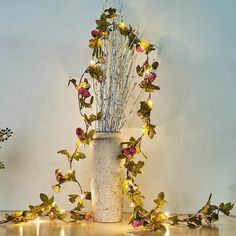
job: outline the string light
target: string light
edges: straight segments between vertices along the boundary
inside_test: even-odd
[[[167,218],[169,217],[169,212],[166,212],[164,213]]]
[[[126,28],[125,22],[124,21],[120,21],[122,22],[119,22],[118,27],[123,30]]]
[[[153,108],[153,103],[151,99],[149,98],[147,102],[147,103],[149,107],[149,108]]]
[[[135,207],[135,203],[133,201],[130,205],[131,208],[134,208]]]
[[[56,204],[56,203],[55,200],[52,204],[53,208]]]
[[[82,200],[85,199],[85,194],[81,194],[80,197]]]
[[[91,66],[95,65],[95,61],[93,60],[91,60],[90,63]]]
[[[66,211],[63,209],[60,211],[63,213]]]

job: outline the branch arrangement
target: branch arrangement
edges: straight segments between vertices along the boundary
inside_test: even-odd
[[[79,81],[70,78],[68,85],[73,84],[77,92],[79,111],[84,123],[84,128],[80,127],[76,129],[76,134],[78,138],[74,152],[71,153],[66,150],[61,150],[58,153],[64,156],[68,162],[69,171],[64,174],[60,168],[55,171],[57,183],[51,187],[58,193],[61,189],[63,184],[69,182],[73,182],[78,185],[79,194],[75,193],[68,195],[69,200],[74,206],[70,213],[71,221],[92,220],[92,213],[85,213],[82,211],[85,206],[85,200],[91,200],[91,193],[88,191],[84,191],[76,176],[76,172],[73,168],[74,161],[79,161],[86,158],[85,154],[81,150],[82,146],[89,145],[95,132],[119,132],[123,126],[127,118],[125,114],[125,106],[130,100],[130,95],[138,86],[146,95],[146,99],[141,101],[137,114],[143,122],[143,130],[139,137],[132,137],[127,141],[122,143],[123,148],[118,158],[125,160],[126,176],[123,186],[123,191],[130,201],[133,212],[130,219],[130,223],[134,227],[141,227],[153,231],[158,230],[164,232],[166,229],[166,224],[176,224],[184,222],[191,228],[193,228],[204,225],[208,225],[217,220],[220,212],[229,216],[230,211],[233,207],[232,203],[221,203],[219,206],[211,205],[211,195],[204,207],[195,214],[182,219],[177,216],[167,216],[162,210],[166,203],[165,197],[163,192],[159,193],[154,201],[154,207],[149,211],[144,208],[144,197],[139,187],[135,181],[135,177],[143,172],[144,161],[135,161],[137,155],[142,155],[145,160],[147,157],[142,150],[142,140],[146,136],[153,140],[156,133],[155,126],[151,120],[151,114],[153,107],[151,98],[153,93],[160,89],[158,85],[154,84],[157,78],[156,71],[159,65],[158,61],[150,61],[150,53],[156,50],[156,46],[146,41],[140,39],[138,31],[133,29],[130,25],[126,25],[118,11],[114,8],[109,8],[104,11],[96,22],[97,26],[91,33],[93,38],[89,40],[89,46],[92,50],[91,62],[82,75]],[[59,209],[53,197],[49,198],[45,194],[41,194],[40,197],[42,201],[41,205],[31,206],[29,210],[20,212],[10,215],[6,215],[6,219],[1,223],[10,222],[23,222],[34,219],[41,216],[48,216],[52,220],[57,219],[65,221],[66,213]],[[135,65],[136,54],[145,54],[145,61],[140,65]],[[88,109],[92,108],[95,99],[96,101],[96,114],[88,113]],[[91,95],[91,88],[93,88],[94,96]],[[95,129],[92,128],[95,122]]]

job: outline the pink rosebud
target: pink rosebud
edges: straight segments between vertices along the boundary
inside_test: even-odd
[[[101,83],[106,79],[102,76],[101,76],[97,79],[99,83]]]
[[[92,30],[91,33],[92,36],[95,37],[98,35],[98,31],[96,30]]]
[[[143,53],[144,49],[141,45],[137,45],[136,47],[136,51],[141,53],[142,51]]]
[[[150,82],[154,82],[156,78],[156,74],[154,73],[150,73],[149,77],[148,75],[148,79]]]
[[[84,133],[83,129],[79,128],[76,129],[76,133],[79,137],[80,136]]]
[[[139,227],[143,225],[143,220],[135,220],[132,222],[132,226],[135,227]]]
[[[132,156],[136,154],[136,148],[135,147],[131,147],[129,152]]]
[[[122,148],[122,153],[124,156],[128,156],[130,153],[130,149],[128,148],[124,148],[123,150]]]
[[[100,38],[103,34],[103,31],[101,30],[100,29],[97,33],[97,34]]]
[[[82,94],[87,90],[83,87],[79,87],[78,90],[79,93]]]
[[[91,96],[90,92],[87,90],[85,90],[83,94],[84,97],[86,98]]]

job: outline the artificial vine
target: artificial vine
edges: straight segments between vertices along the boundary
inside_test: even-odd
[[[118,157],[125,160],[126,176],[123,186],[123,191],[130,201],[133,212],[130,219],[130,223],[134,227],[143,227],[148,230],[154,231],[159,230],[163,232],[166,230],[165,224],[177,224],[185,221],[190,228],[194,228],[203,225],[208,225],[217,220],[220,212],[229,216],[230,211],[233,207],[233,203],[221,203],[219,206],[211,205],[211,194],[205,206],[195,214],[182,219],[177,216],[167,216],[162,210],[166,203],[165,197],[163,192],[159,193],[154,201],[154,207],[149,211],[144,208],[144,197],[135,181],[135,177],[143,172],[144,161],[135,162],[136,156],[140,153],[145,159],[147,157],[142,150],[142,140],[146,135],[152,140],[156,133],[154,124],[152,124],[151,117],[153,106],[151,99],[153,93],[161,88],[154,84],[157,77],[156,72],[159,65],[158,61],[150,62],[150,53],[156,49],[156,46],[139,38],[132,27],[126,25],[124,21],[121,21],[117,24],[114,20],[117,16],[117,12],[115,8],[110,8],[105,10],[96,22],[97,26],[91,33],[92,37],[89,41],[89,46],[92,50],[91,62],[82,75],[78,82],[74,78],[70,78],[68,85],[73,84],[77,92],[79,109],[80,114],[84,122],[84,128],[80,127],[76,129],[76,134],[78,138],[74,152],[71,153],[66,150],[62,150],[58,152],[66,157],[69,169],[68,173],[63,173],[61,169],[56,169],[55,174],[57,184],[52,186],[55,192],[59,192],[63,184],[69,182],[73,182],[77,184],[79,189],[79,194],[76,193],[68,195],[69,201],[76,206],[70,212],[71,221],[86,220],[91,220],[93,214],[81,212],[85,206],[85,200],[91,200],[91,193],[88,191],[84,191],[76,176],[76,172],[73,168],[74,161],[79,161],[87,157],[81,150],[81,146],[89,145],[93,138],[96,129],[92,129],[93,122],[103,119],[102,112],[87,114],[87,108],[92,108],[94,101],[94,96],[92,96],[90,91],[91,87],[90,77],[100,83],[102,83],[106,80],[102,67],[106,60],[106,55],[102,49],[102,46],[107,39],[109,34],[113,30],[119,30],[120,34],[128,38],[128,43],[127,47],[131,50],[135,48],[138,53],[143,53],[147,56],[144,62],[136,67],[136,72],[140,79],[139,87],[147,94],[147,99],[140,102],[140,107],[136,114],[143,120],[143,130],[141,134],[138,138],[131,137],[128,141],[122,143],[122,150]],[[59,209],[53,197],[49,197],[44,194],[40,194],[41,204],[34,206],[29,206],[30,210],[15,213],[10,215],[6,215],[5,219],[1,223],[10,222],[23,222],[34,219],[41,216],[47,216],[52,220],[57,219],[65,221],[66,213]]]

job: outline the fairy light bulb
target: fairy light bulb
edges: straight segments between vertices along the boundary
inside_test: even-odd
[[[131,208],[134,208],[135,207],[135,203],[133,201],[130,205]]]
[[[55,200],[52,204],[53,208],[56,204],[56,203]]]
[[[66,211],[63,209],[60,211],[63,213]]]
[[[169,217],[169,212],[166,212],[164,213],[167,218]]]
[[[133,190],[135,191],[139,188],[137,186],[133,186]]]
[[[120,29],[125,29],[126,27],[125,23],[126,22],[122,21],[121,22],[120,21],[118,25]]]
[[[72,170],[69,170],[68,173],[71,174],[72,172]]]
[[[91,60],[90,63],[91,66],[94,66],[95,65],[95,61],[93,60]]]
[[[149,98],[147,102],[147,103],[149,107],[149,108],[153,108],[153,103],[151,99]]]
[[[80,195],[80,197],[82,200],[85,199],[85,194],[84,193]]]

